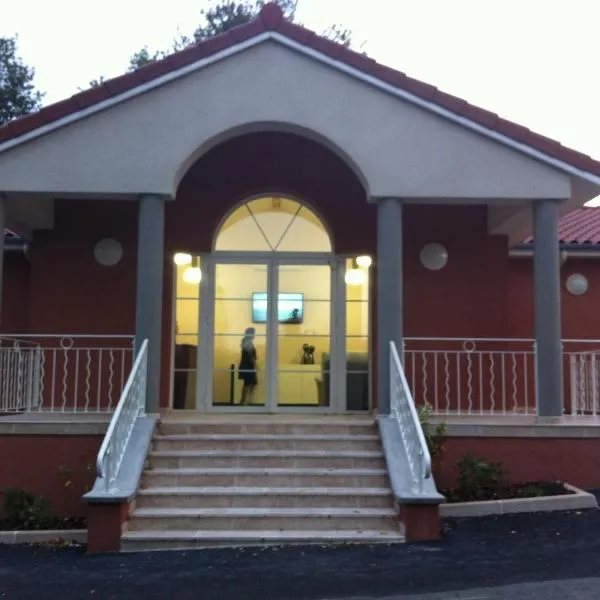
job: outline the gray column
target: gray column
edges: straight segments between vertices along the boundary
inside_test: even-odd
[[[563,374],[562,351],[559,246],[558,221],[558,200],[539,200],[534,203],[534,290],[536,350],[537,414],[541,417],[555,417],[563,415]]]
[[[383,198],[377,202],[377,256],[376,260],[377,272],[377,377],[378,413],[387,416],[390,412],[390,378],[389,361],[390,357],[389,342],[394,341],[401,356],[403,348],[403,260],[402,201],[397,198]]]
[[[145,339],[149,340],[148,357],[148,375],[146,401],[146,412],[157,413],[159,408],[161,363],[161,346],[163,295],[164,251],[164,226],[165,196],[147,194],[140,197],[139,202],[137,277],[135,342],[136,355]]]
[[[4,195],[0,194],[0,325],[2,320],[2,307],[3,285],[3,275],[4,253],[4,241],[5,237],[4,232],[6,225],[6,199]]]

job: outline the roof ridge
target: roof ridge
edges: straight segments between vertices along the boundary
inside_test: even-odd
[[[0,144],[13,140],[42,127],[120,95],[182,68],[270,32],[275,33],[344,65],[407,93],[419,99],[441,108],[497,134],[527,146],[551,158],[584,172],[600,177],[600,161],[507,119],[491,111],[471,104],[465,100],[443,91],[432,85],[386,66],[359,52],[348,48],[337,42],[327,39],[313,31],[285,19],[281,7],[273,2],[267,2],[253,20],[230,29],[212,38],[199,42],[138,69],[107,80],[101,84],[44,107],[39,111],[11,121],[0,128]]]

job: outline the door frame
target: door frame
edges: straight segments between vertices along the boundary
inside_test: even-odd
[[[203,412],[226,413],[305,413],[318,414],[346,412],[344,400],[346,381],[345,340],[346,318],[345,257],[324,253],[222,252],[201,255],[204,275],[200,284],[199,320],[196,393],[196,410]],[[316,406],[294,407],[278,406],[276,398],[278,371],[278,348],[279,328],[277,306],[279,270],[279,265],[330,265],[330,373],[329,407]],[[267,270],[268,317],[266,330],[267,353],[265,359],[266,397],[264,406],[213,405],[212,391],[214,370],[214,353],[215,339],[214,334],[216,297],[215,276],[217,264],[249,264],[264,265]]]

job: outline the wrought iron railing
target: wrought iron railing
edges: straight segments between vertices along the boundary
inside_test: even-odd
[[[105,492],[110,493],[117,490],[116,481],[126,448],[137,419],[144,413],[147,382],[147,368],[148,340],[144,340],[136,359],[110,423],[97,457],[96,465],[98,477],[102,480]]]
[[[425,480],[432,476],[431,456],[426,441],[423,429],[419,419],[415,404],[394,342],[390,342],[390,375],[391,415],[396,421],[400,431],[411,476],[412,489],[410,491],[414,494],[422,494],[424,490]]]
[[[40,345],[22,339],[10,337],[0,337],[0,414],[26,412],[38,409],[41,397],[40,393],[41,379],[42,349]]]
[[[26,412],[30,411],[86,413],[91,412],[111,412],[115,409],[132,365],[133,351],[133,336],[85,335],[57,335],[17,334],[13,336],[0,338],[0,412]]]
[[[435,415],[536,415],[536,347],[534,339],[434,338],[407,338],[404,342],[404,368],[409,385],[417,404],[428,404]],[[565,339],[563,345],[565,415],[600,415],[600,341]]]

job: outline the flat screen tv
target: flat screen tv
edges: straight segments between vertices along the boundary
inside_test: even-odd
[[[304,311],[304,293],[279,293],[277,310],[279,323],[286,324],[299,324],[303,323]],[[252,295],[252,319],[253,323],[267,323],[267,292],[254,292]]]

